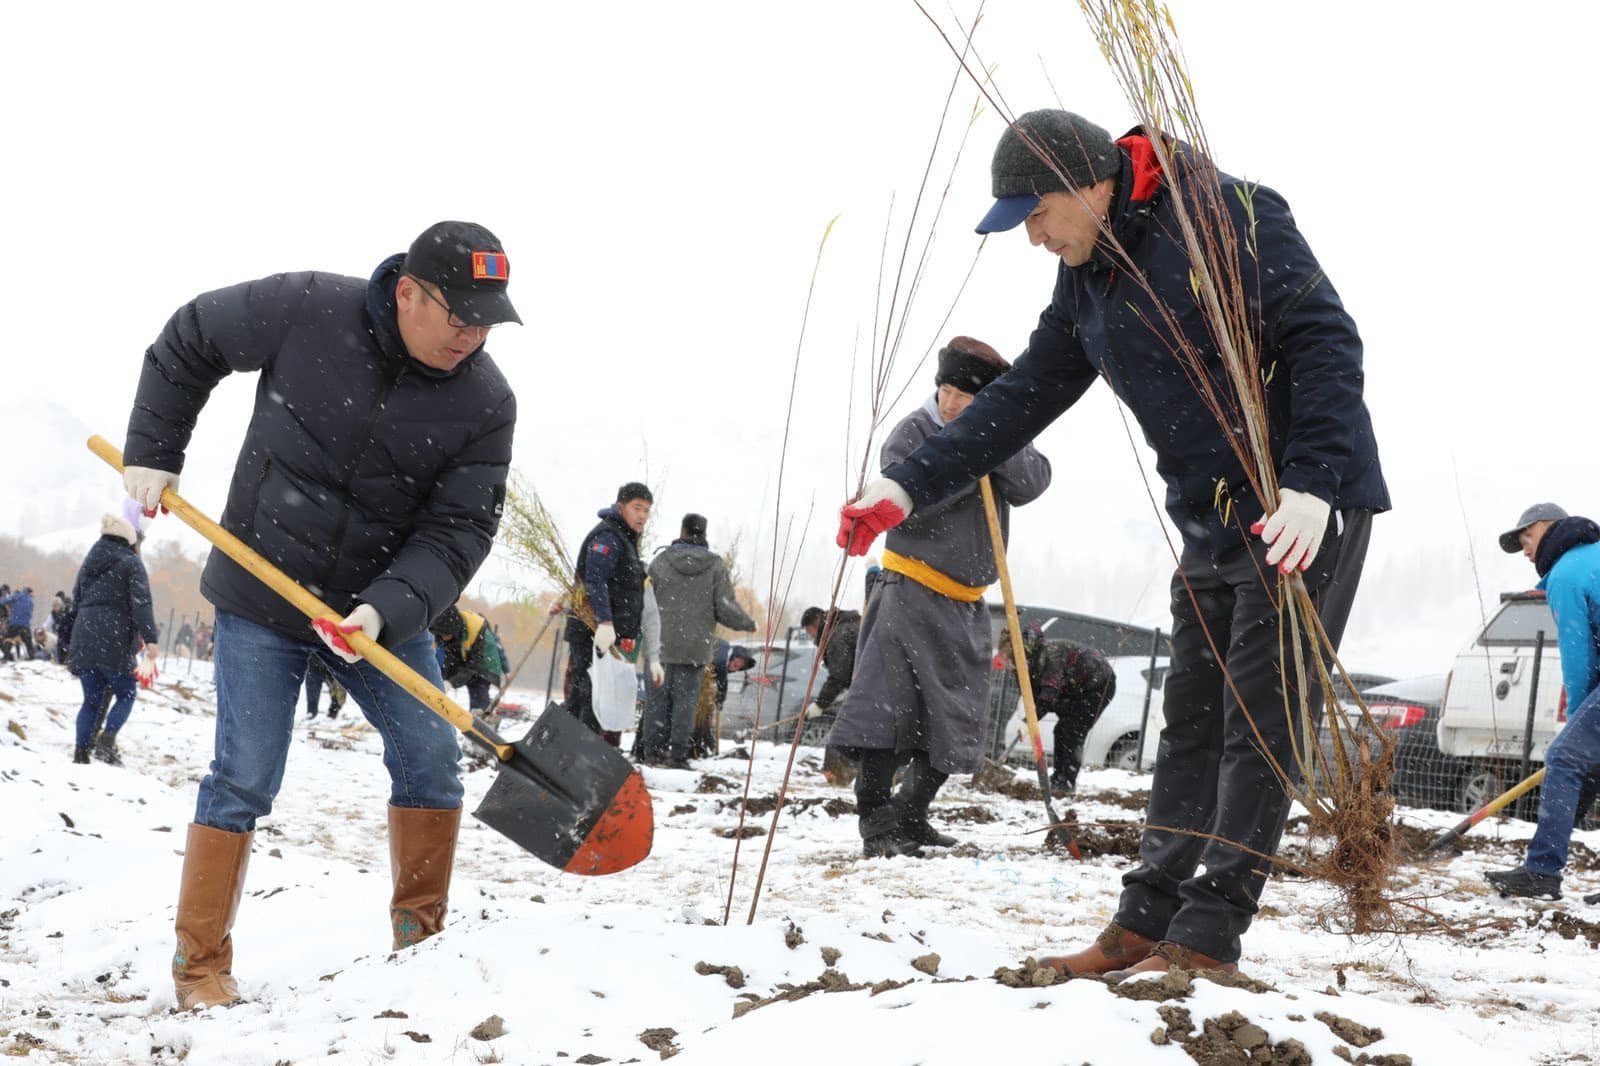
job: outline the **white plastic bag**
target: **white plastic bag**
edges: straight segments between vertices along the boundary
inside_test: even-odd
[[[624,731],[634,727],[637,685],[633,664],[608,654],[596,659],[590,670],[593,710],[602,729],[609,731]]]

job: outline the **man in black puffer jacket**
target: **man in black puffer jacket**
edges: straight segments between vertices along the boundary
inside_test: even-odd
[[[222,516],[223,526],[346,617],[308,621],[225,555],[214,550],[202,575],[202,593],[217,607],[215,653],[218,702],[216,756],[201,787],[186,850],[173,970],[180,1009],[236,1001],[230,935],[256,820],[268,813],[281,782],[308,653],[319,655],[383,737],[390,778],[389,831],[395,890],[390,906],[395,948],[416,943],[442,927],[462,797],[455,730],[354,653],[343,635],[360,629],[438,687],[443,685],[427,624],[454,601],[489,553],[501,513],[517,407],[509,385],[483,347],[491,327],[518,318],[507,295],[508,260],[498,238],[479,225],[444,221],[423,232],[405,254],[388,257],[368,280],[317,272],[280,274],[202,295],[178,310],[146,355],[124,450],[128,493],[153,515],[165,487],[176,487],[192,429],[211,390],[229,372],[259,371],[257,397]]]

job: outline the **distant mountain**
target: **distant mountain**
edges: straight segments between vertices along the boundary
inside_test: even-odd
[[[0,401],[0,425],[6,426],[9,440],[21,442],[25,462],[8,464],[0,478],[9,505],[0,509],[0,533],[17,536],[41,552],[81,552],[98,537],[101,515],[121,504],[120,476],[84,451],[91,429],[68,408],[51,400],[25,404]],[[147,532],[152,545],[176,541],[189,555],[206,550],[205,540],[174,519],[166,518],[153,523]]]
[[[14,402],[0,403],[0,425],[6,425],[9,440],[19,445],[24,462],[7,464],[4,475],[10,505],[0,509],[0,531],[27,539],[91,527],[98,531],[99,516],[116,500],[116,476],[109,469],[93,470],[60,461],[63,456],[81,452],[92,431],[67,408],[54,402],[21,404]]]

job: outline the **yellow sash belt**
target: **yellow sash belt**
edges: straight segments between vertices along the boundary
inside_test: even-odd
[[[885,549],[883,563],[884,569],[901,574],[939,594],[960,602],[976,602],[982,597],[987,588],[962,584],[924,562]]]

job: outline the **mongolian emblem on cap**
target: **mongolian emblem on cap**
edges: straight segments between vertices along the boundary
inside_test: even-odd
[[[472,273],[474,280],[491,280],[504,281],[508,280],[509,268],[507,257],[501,253],[481,251],[473,251],[472,256]]]

